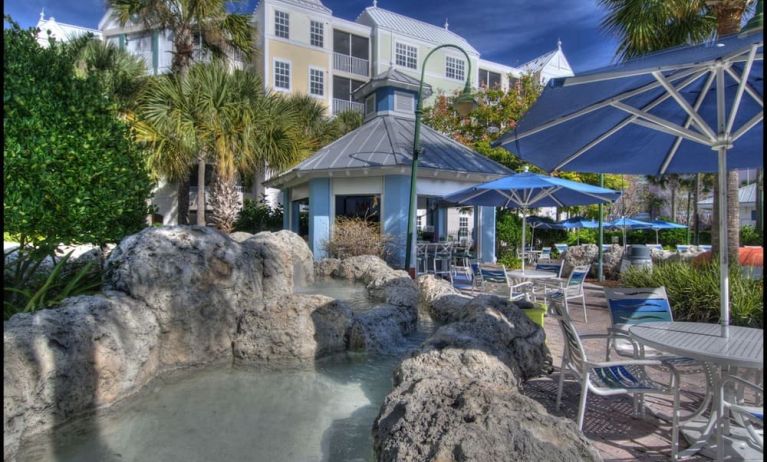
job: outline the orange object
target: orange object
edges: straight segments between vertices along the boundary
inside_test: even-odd
[[[759,246],[746,246],[739,248],[738,260],[741,266],[748,266],[763,267],[763,247]],[[696,256],[693,260],[693,264],[698,264],[710,262],[712,253],[709,251]]]

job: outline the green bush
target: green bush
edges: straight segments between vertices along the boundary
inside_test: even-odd
[[[694,266],[685,262],[666,262],[655,265],[650,269],[633,266],[621,275],[622,283],[629,287],[665,287],[676,320],[715,323],[719,321],[720,313],[719,293],[720,295],[719,267],[717,262],[698,265]],[[730,295],[731,321],[733,325],[763,328],[763,281],[747,278],[741,271],[740,267],[733,265],[730,269]]]
[[[521,246],[522,230],[522,222],[521,217],[518,216],[510,210],[506,209],[499,209],[497,214],[496,225],[496,238],[501,241],[507,244],[509,251],[513,256],[515,250]]]
[[[277,231],[283,228],[283,210],[281,206],[272,208],[262,200],[258,201],[246,198],[234,226],[234,230],[252,233],[257,233],[263,231]]]
[[[566,243],[570,246],[578,245],[578,243],[582,244],[596,244],[598,240],[598,229],[576,229],[567,233],[567,238]]]
[[[116,102],[105,93],[100,79],[93,76],[78,78],[73,71],[78,49],[56,42],[44,49],[36,41],[36,29],[23,30],[12,21],[4,34],[4,230],[18,238],[25,252],[28,243],[37,255],[51,255],[55,247],[61,244],[103,244],[116,241],[143,228],[150,210],[147,204],[152,186],[142,153],[131,139],[128,126],[119,118]]]
[[[763,245],[763,240],[762,236],[754,227],[748,226],[743,226],[740,230],[740,245],[759,246]]]
[[[507,270],[521,269],[521,259],[517,257],[513,252],[507,252],[498,257],[497,263],[505,266]]]

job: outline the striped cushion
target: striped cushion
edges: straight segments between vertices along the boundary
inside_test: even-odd
[[[631,372],[627,366],[614,366],[612,367],[605,367],[592,369],[595,376],[593,381],[595,385],[612,389],[621,389],[625,388],[636,389],[646,389],[651,390],[657,388],[644,379],[643,374],[637,374],[637,370]]]
[[[506,276],[504,270],[489,270],[482,268],[481,273],[482,277],[487,281],[505,283],[506,281]]]
[[[622,324],[638,324],[646,322],[667,321],[672,321],[671,311],[667,300],[662,298],[641,298],[627,299],[608,300],[608,305],[611,312],[612,320],[613,324],[617,325]]]

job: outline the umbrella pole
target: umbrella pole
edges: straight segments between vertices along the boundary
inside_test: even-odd
[[[656,245],[660,244],[659,243],[659,230],[657,229],[655,230],[656,236]]]
[[[524,275],[525,263],[525,239],[526,217],[526,209],[522,208],[522,239],[521,264],[522,272]]]
[[[727,233],[728,229],[727,216],[727,180],[726,157],[726,147],[720,147],[718,151],[718,157],[719,207],[718,211],[719,219],[719,251],[720,273],[720,305],[721,315],[720,320],[722,337],[729,337],[729,271]]]

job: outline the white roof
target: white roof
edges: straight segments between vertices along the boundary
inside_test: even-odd
[[[755,204],[756,200],[756,183],[751,183],[751,184],[743,186],[739,188],[739,204],[747,204],[751,203]],[[713,206],[713,194],[712,196],[702,200],[698,202],[698,205],[707,208]]]
[[[98,38],[102,36],[99,30],[58,22],[53,16],[46,19],[41,15],[36,27],[39,28],[38,40],[47,40],[47,31],[50,31],[54,39],[61,41],[67,41],[73,38],[90,33]]]
[[[448,30],[443,27],[434,25],[377,7],[368,7],[357,17],[357,22],[365,23],[365,15],[376,26],[380,27],[428,42],[440,44],[448,43],[460,46],[465,49],[468,53],[479,55],[479,52],[473,47],[462,37]]]
[[[561,42],[558,42],[558,48],[535,58],[518,67],[524,73],[541,73],[543,77],[561,77],[575,75],[561,48]]]

